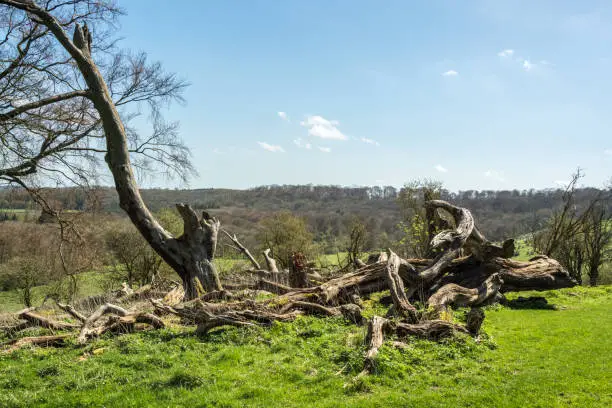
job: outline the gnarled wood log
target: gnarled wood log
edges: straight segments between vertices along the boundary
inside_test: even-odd
[[[99,307],[93,314],[88,317],[81,327],[81,329],[77,341],[81,344],[86,343],[89,338],[100,334],[100,330],[93,327],[96,322],[103,316],[107,314],[114,314],[120,316],[125,316],[129,313],[126,310],[118,306],[107,303]]]
[[[470,258],[461,264],[451,267],[449,273],[440,280],[438,286],[453,283],[468,288],[476,288],[485,280],[493,274],[498,273],[503,281],[500,292],[535,290],[550,290],[576,286],[577,282],[571,278],[568,271],[564,268],[554,259],[541,255],[531,259],[527,262],[495,257],[484,263],[480,263],[474,258]]]
[[[499,258],[492,258],[486,267],[490,270],[498,269],[504,283],[502,287],[502,292],[532,290],[549,290],[577,286],[577,282],[570,276],[568,271],[560,265],[558,261],[543,255],[529,259],[528,263],[509,259]]]
[[[498,273],[492,275],[487,279],[477,288],[472,289],[463,287],[456,284],[448,284],[443,286],[428,299],[428,303],[438,314],[449,306],[475,306],[481,304],[488,299],[496,295],[502,286],[503,282]]]
[[[483,321],[484,323],[485,315],[481,308],[471,308],[467,315],[466,324],[466,328],[473,337],[477,337],[480,331]]]
[[[407,319],[411,322],[416,322],[418,319],[416,309],[409,301],[406,295],[403,282],[399,275],[399,271],[401,263],[400,259],[394,252],[389,249],[387,254],[389,254],[386,269],[386,281],[390,291],[394,307],[394,312],[398,315]]]

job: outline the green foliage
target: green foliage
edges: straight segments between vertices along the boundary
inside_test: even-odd
[[[318,252],[316,245],[313,242],[313,236],[304,219],[284,210],[264,219],[260,222],[261,230],[258,235],[258,239],[262,249],[270,248],[272,256],[276,259],[280,268],[288,268],[290,264],[292,254],[298,252],[304,254],[307,259],[316,259]]]
[[[163,228],[170,232],[170,233],[176,237],[182,235],[184,226],[182,219],[175,208],[163,208],[155,214],[156,218]]]
[[[424,206],[424,202],[430,200],[441,198],[442,188],[442,183],[437,181],[425,179],[423,180],[416,180],[405,184],[398,196],[397,201],[400,208],[403,220],[397,225],[402,234],[399,243],[401,247],[403,255],[409,257],[417,257],[422,258],[427,257],[429,249],[430,234],[430,230],[433,226],[428,225],[427,217],[428,213]],[[433,222],[433,214],[430,214],[430,222]]]

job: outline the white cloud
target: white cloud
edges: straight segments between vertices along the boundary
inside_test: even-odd
[[[367,138],[363,137],[360,139],[363,143],[375,145],[376,146],[380,146],[380,143],[372,139]]]
[[[459,73],[457,71],[453,70],[449,70],[443,73],[442,72],[442,76],[447,77],[453,77],[458,75]]]
[[[612,156],[612,148],[610,149],[606,149],[604,150],[604,154],[607,155]]]
[[[325,147],[317,146],[317,147],[320,151],[325,153],[329,153],[331,152],[331,148],[327,147]]]
[[[309,136],[333,140],[348,140],[348,137],[341,132],[337,127],[340,122],[333,120],[329,120],[317,115],[312,116],[308,116],[305,121],[300,122],[302,126],[307,128]]]
[[[523,61],[523,65],[522,65],[525,70],[528,71],[532,70],[535,65],[535,64],[532,63],[527,59]]]
[[[310,143],[306,143],[300,138],[298,138],[293,141],[295,145],[299,148],[303,148],[309,150],[310,150],[312,146]]]
[[[487,177],[493,179],[500,182],[504,182],[505,180],[503,173],[499,172],[495,170],[488,170],[484,173],[485,177]]]
[[[290,121],[286,112],[278,111],[277,114],[280,118],[288,122],[290,122]]]
[[[439,172],[445,173],[448,172],[448,169],[447,169],[441,165],[439,164],[437,164],[434,168]]]
[[[285,151],[281,146],[277,145],[272,145],[265,142],[258,142],[259,146],[265,150],[276,153],[277,152],[283,152]]]
[[[514,50],[512,49],[506,49],[501,51],[497,54],[499,57],[506,58],[512,57],[514,53]]]

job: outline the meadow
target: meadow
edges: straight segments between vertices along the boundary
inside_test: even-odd
[[[11,354],[0,354],[0,407],[84,407],[88,406],[163,407],[251,407],[345,406],[349,407],[398,406],[441,407],[474,406],[503,407],[606,407],[612,405],[612,377],[610,367],[612,324],[612,286],[594,288],[579,287],[539,293],[520,293],[521,297],[544,296],[547,302],[518,300],[519,294],[509,295],[510,305],[487,307],[484,333],[478,341],[463,336],[440,343],[419,340],[409,341],[404,348],[394,348],[389,341],[381,350],[374,375],[355,379],[363,364],[365,330],[340,318],[322,319],[304,316],[291,323],[278,323],[269,328],[222,328],[199,338],[189,329],[177,327],[116,337],[104,337],[83,347],[21,349]],[[366,302],[365,315],[385,313],[372,301]],[[461,320],[462,310],[456,310],[453,317]]]

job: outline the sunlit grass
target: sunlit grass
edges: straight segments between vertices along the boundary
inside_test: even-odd
[[[612,333],[612,287],[576,288],[540,293],[521,294],[510,296],[544,295],[557,309],[513,309],[496,306],[488,309],[484,329],[486,333],[480,344],[469,338],[439,343],[410,340],[407,348],[400,350],[386,344],[379,353],[377,373],[355,382],[354,377],[362,368],[365,330],[338,318],[302,318],[292,323],[276,324],[271,329],[219,329],[203,337],[194,336],[193,329],[177,328],[100,339],[82,348],[73,345],[62,349],[28,349],[0,357],[0,407],[75,407],[79,406],[166,407],[184,406],[265,407],[339,406],[490,407],[606,407],[611,405],[611,373],[607,364],[612,351],[609,340]]]

